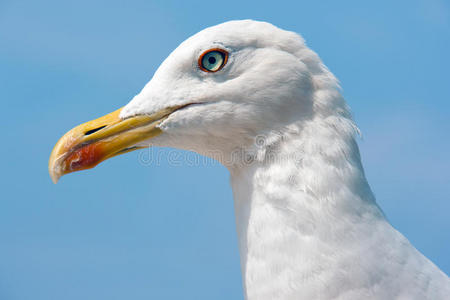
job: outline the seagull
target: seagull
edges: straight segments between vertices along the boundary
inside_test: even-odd
[[[246,300],[351,299],[450,299],[450,278],[422,254],[400,233],[390,225],[377,203],[366,179],[355,136],[359,135],[337,81],[315,52],[308,48],[300,35],[279,28],[269,23],[250,20],[240,20],[223,23],[203,30],[181,43],[158,68],[150,82],[124,107],[97,119],[78,126],[66,133],[56,144],[49,159],[49,173],[55,184],[62,175],[91,168],[111,157],[150,146],[171,147],[192,151],[215,159],[229,169],[233,194],[244,291]]]

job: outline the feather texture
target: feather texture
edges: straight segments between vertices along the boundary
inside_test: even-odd
[[[355,136],[358,130],[352,120],[350,112],[341,94],[337,80],[323,64],[317,54],[310,50],[299,35],[278,28],[268,23],[246,20],[228,22],[204,30],[185,41],[164,61],[150,82],[121,112],[122,119],[139,114],[149,114],[169,106],[197,103],[171,114],[160,126],[164,133],[145,144],[175,147],[194,151],[217,159],[230,170],[234,199],[245,293],[248,300],[303,299],[450,299],[450,279],[410,244],[407,239],[391,226],[378,206],[365,177]],[[210,48],[220,48],[229,52],[229,60],[223,69],[215,73],[202,72],[196,64],[201,53]]]

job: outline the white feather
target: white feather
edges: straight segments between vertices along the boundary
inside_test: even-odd
[[[365,177],[354,135],[357,131],[336,80],[314,52],[307,47],[300,35],[279,29],[268,23],[246,20],[228,22],[204,30],[185,41],[166,59],[146,87],[122,110],[122,119],[137,114],[149,114],[168,106],[192,103],[197,104],[175,112],[160,126],[164,133],[148,142],[154,145],[175,147],[194,151],[215,158],[229,168],[235,201],[236,219],[246,300],[305,299],[450,299],[450,279],[410,244],[407,239],[391,226],[376,203]],[[205,73],[197,67],[197,59],[203,51],[219,47],[230,53],[227,65],[218,73]]]

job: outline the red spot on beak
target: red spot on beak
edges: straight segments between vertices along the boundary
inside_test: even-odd
[[[66,161],[67,170],[71,172],[88,169],[94,167],[103,160],[104,156],[102,155],[103,153],[101,143],[96,142],[91,144],[86,145],[76,150],[71,154],[69,156]]]

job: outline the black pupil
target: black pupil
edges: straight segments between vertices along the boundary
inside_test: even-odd
[[[216,62],[216,58],[211,56],[211,57],[208,58],[208,62],[211,64],[215,64]]]

